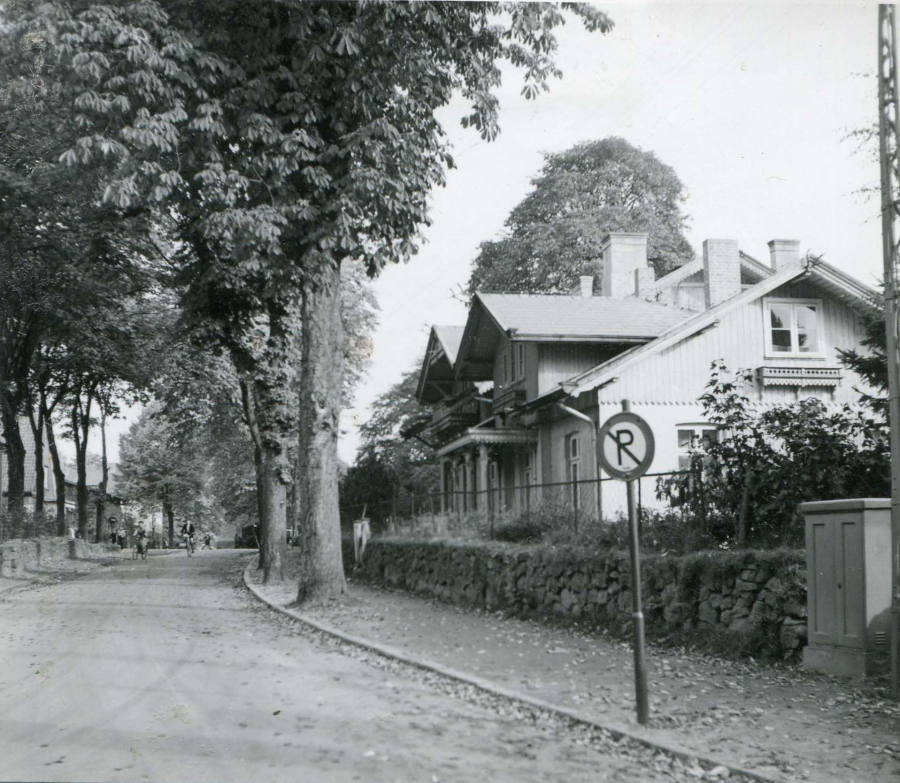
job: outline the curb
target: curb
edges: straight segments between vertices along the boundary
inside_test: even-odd
[[[639,736],[620,724],[605,724],[569,709],[504,688],[484,679],[430,661],[414,658],[399,649],[347,634],[335,628],[303,616],[298,612],[279,605],[265,597],[258,588],[249,581],[248,575],[253,562],[247,564],[242,574],[243,584],[257,599],[276,611],[302,623],[312,629],[346,643],[425,671],[468,685],[494,696],[523,703],[534,708],[553,713],[581,725],[606,732],[618,739],[628,739],[655,751],[661,751],[685,761],[695,760],[711,767],[722,766],[729,770],[730,775],[740,775],[759,783],[784,783],[784,781],[726,763],[718,759],[707,757],[685,749]]]

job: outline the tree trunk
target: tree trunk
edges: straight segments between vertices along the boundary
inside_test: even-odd
[[[293,351],[297,309],[271,303],[267,311],[269,330],[264,357],[254,376],[254,398],[260,402],[256,412],[260,450],[260,560],[263,570],[263,583],[283,580],[283,564],[286,548],[287,514],[287,493],[292,481],[291,468],[288,457],[288,440],[295,431],[296,418]]]
[[[43,411],[39,409],[36,419],[33,407],[29,404],[27,414],[34,442],[34,464],[35,476],[34,499],[34,512],[43,533],[42,521],[44,512],[45,498],[45,475],[43,457],[44,440],[43,442],[44,422]]]
[[[51,418],[45,415],[45,424],[48,447],[50,452],[55,484],[56,510],[56,534],[62,536],[66,534],[66,510],[65,506],[66,494],[65,476],[62,467]]]
[[[7,468],[7,482],[6,486],[7,498],[6,510],[9,517],[10,527],[14,534],[18,533],[24,521],[24,506],[25,448],[18,425],[18,421],[14,418],[10,422],[5,414],[3,433],[6,444]]]
[[[89,541],[89,527],[88,506],[89,498],[86,480],[86,461],[84,453],[79,449],[76,454],[77,481],[76,486],[76,496],[78,527],[82,540]]]
[[[76,395],[71,412],[71,426],[75,449],[77,478],[76,483],[76,501],[78,528],[81,537],[84,541],[89,541],[88,494],[86,479],[86,440],[83,436],[80,405],[80,395]]]
[[[260,530],[259,557],[263,571],[263,584],[284,580],[283,566],[284,554],[286,547],[287,485],[283,479],[283,473],[288,467],[285,456],[274,449],[266,449],[263,454],[260,475],[260,505],[262,510]]]
[[[164,513],[168,521],[168,543],[169,547],[174,547],[175,526],[174,523],[174,510],[171,504],[167,501],[163,506]]]
[[[106,413],[105,408],[101,405],[100,427],[101,437],[102,459],[101,457],[102,476],[98,494],[96,515],[97,519],[97,542],[101,543],[105,534],[104,531],[105,515],[106,495],[108,483],[108,472],[107,449],[105,430]]]
[[[265,521],[266,509],[264,501],[263,452],[256,412],[256,407],[253,395],[253,384],[250,378],[250,374],[242,372],[241,368],[243,364],[238,361],[237,357],[233,354],[233,361],[238,371],[243,411],[253,445],[254,472],[255,476],[258,523],[261,533],[267,526]],[[265,547],[260,546],[257,564],[257,570],[264,570],[267,552]]]
[[[343,570],[339,510],[337,445],[342,385],[343,336],[340,295],[340,261],[323,264],[319,277],[305,286],[302,318],[303,360],[299,385],[299,438],[302,517],[303,564],[297,601],[336,598],[346,593],[346,583]]]

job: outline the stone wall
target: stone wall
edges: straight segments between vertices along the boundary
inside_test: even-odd
[[[118,547],[106,544],[88,543],[80,539],[70,541],[66,538],[41,537],[33,539],[15,539],[0,543],[0,576],[8,578],[27,578],[28,572],[51,568],[67,559],[85,559],[99,556],[112,551],[119,551]]]
[[[376,538],[369,542],[363,567],[352,573],[355,579],[420,593],[446,601],[494,610],[571,618],[627,634],[631,627],[630,564],[627,553],[611,552],[588,557],[566,549],[487,543],[467,543],[440,541],[416,542]],[[642,592],[648,633],[652,636],[680,636],[722,642],[745,654],[787,657],[799,651],[806,641],[805,560],[801,550],[696,553],[680,557],[651,555],[642,557]]]

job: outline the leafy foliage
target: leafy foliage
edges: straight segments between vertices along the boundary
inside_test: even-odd
[[[138,420],[130,426],[128,433],[120,438],[120,458],[118,463],[119,493],[127,502],[134,503],[147,512],[163,508],[174,513],[180,519],[190,518],[203,521],[208,524],[211,520],[207,507],[203,503],[204,456],[200,451],[176,447],[174,431],[170,423],[159,415],[161,407],[158,402],[145,408]]]
[[[305,497],[310,505],[316,541],[327,541],[332,584],[343,583],[332,537],[337,528],[336,424],[340,408],[341,339],[314,341],[310,324],[330,313],[341,283],[334,272],[347,262],[358,263],[371,274],[416,252],[418,231],[428,223],[428,195],[452,164],[446,136],[434,113],[459,92],[472,106],[463,122],[489,140],[497,134],[499,63],[506,61],[524,73],[523,94],[532,99],[556,76],[554,30],[564,19],[552,4],[488,3],[318,3],[179,0],[105,4],[76,0],[11,7],[0,47],[0,69],[12,95],[41,103],[53,98],[59,137],[69,139],[55,159],[61,166],[91,167],[106,174],[101,200],[124,213],[148,213],[170,230],[176,252],[169,257],[188,325],[198,338],[230,353],[260,416],[252,428],[273,509],[282,508],[297,369],[290,361],[300,307],[313,308],[304,319],[301,402],[314,401],[321,415],[300,431]],[[609,31],[612,22],[591,5],[566,4],[590,30]],[[315,552],[312,566],[327,558]]]
[[[376,523],[389,512],[391,502],[399,499],[438,492],[437,471],[438,460],[434,449],[421,440],[404,438],[401,433],[405,426],[431,414],[429,406],[420,403],[416,397],[418,366],[405,373],[401,380],[375,399],[370,406],[370,414],[360,427],[362,446],[354,464],[348,470],[341,483],[342,504],[351,514],[360,514],[363,506],[368,506],[368,513]]]
[[[798,515],[798,504],[804,501],[886,496],[890,490],[888,441],[883,423],[846,404],[839,410],[830,410],[819,400],[811,397],[792,404],[757,409],[746,395],[753,375],[741,369],[732,377],[722,362],[713,362],[707,390],[701,397],[706,420],[719,426],[718,440],[695,449],[693,471],[658,482],[658,494],[686,512],[687,523],[693,525],[717,544],[800,545],[804,531]]]
[[[865,336],[860,343],[865,350],[861,351],[856,348],[846,350],[838,349],[838,353],[841,363],[866,381],[868,386],[882,391],[885,396],[876,396],[858,389],[862,400],[880,415],[886,416],[888,382],[886,336],[883,296],[878,296],[861,315]]]
[[[506,234],[502,239],[482,243],[468,286],[470,296],[475,290],[526,293],[567,293],[577,284],[579,275],[591,274],[600,281],[599,257],[602,238],[610,231],[649,232],[648,255],[660,275],[691,259],[693,254],[684,233],[687,218],[683,213],[684,187],[672,168],[661,162],[652,152],[642,151],[621,138],[613,137],[580,144],[562,153],[548,154],[540,174],[532,182],[535,188],[512,212],[505,222]]]

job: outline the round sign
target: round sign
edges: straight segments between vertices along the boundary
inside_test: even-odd
[[[647,471],[653,459],[655,448],[655,442],[651,429],[645,420],[632,412],[621,412],[610,417],[599,430],[600,446],[600,462],[603,469],[612,477],[623,480],[632,480],[640,477]]]

